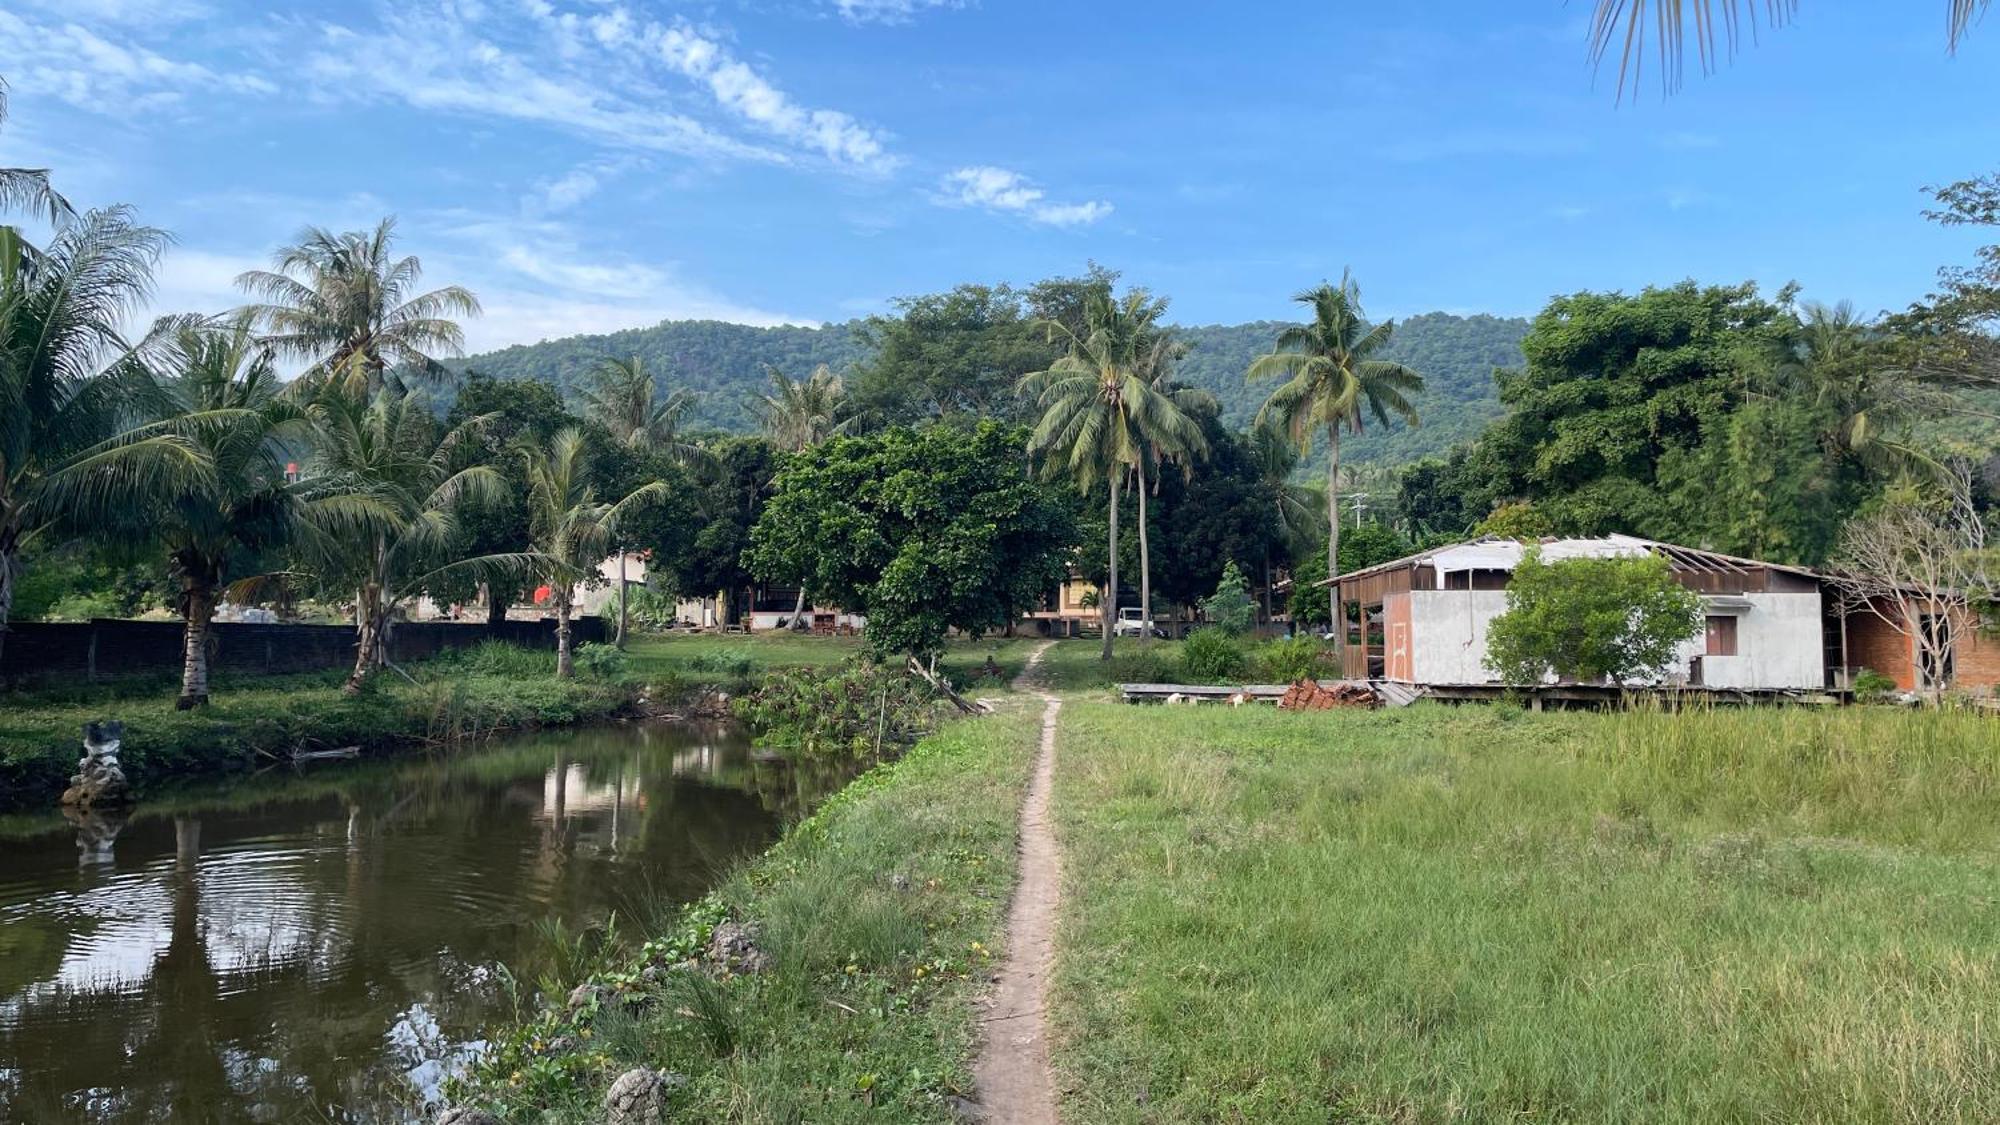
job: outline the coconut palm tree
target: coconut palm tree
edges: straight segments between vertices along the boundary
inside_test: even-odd
[[[1292,481],[1292,475],[1302,460],[1298,445],[1283,431],[1267,424],[1252,426],[1249,435],[1249,449],[1260,483],[1272,496],[1277,524],[1292,556],[1309,550],[1313,542],[1326,536],[1326,507],[1318,490]],[[1265,616],[1268,620],[1273,614],[1271,561],[1267,552],[1264,567]]]
[[[616,439],[638,449],[659,450],[669,453],[678,462],[685,463],[696,455],[699,448],[682,440],[681,430],[698,398],[689,390],[679,388],[660,399],[655,379],[638,354],[626,358],[604,357],[592,370],[588,384],[577,389],[590,417],[604,425]]]
[[[840,418],[847,405],[844,381],[825,364],[818,364],[806,380],[794,380],[774,366],[766,365],[772,391],[753,396],[748,406],[775,447],[790,452],[802,452],[848,430],[852,420]],[[789,624],[794,629],[805,628],[803,613],[809,592],[802,585]]]
[[[30,247],[15,228],[0,225],[0,640],[11,612],[21,552],[37,535],[59,522],[84,527],[103,516],[134,490],[198,484],[211,470],[202,452],[176,434],[117,435],[119,395],[108,369],[127,360],[132,350],[120,335],[120,323],[150,292],[151,272],[167,239],[163,232],[137,224],[126,209],[91,211],[56,230],[44,250]]]
[[[643,359],[636,354],[626,358],[606,357],[593,369],[591,382],[578,390],[591,416],[606,426],[614,437],[636,449],[662,451],[678,465],[705,464],[709,458],[702,446],[684,439],[680,431],[698,396],[683,387],[656,401],[657,385],[653,375],[645,369]],[[626,575],[626,551],[618,549],[618,620],[614,644],[621,649],[625,646],[628,620],[628,585]]]
[[[1142,621],[1140,639],[1142,647],[1150,644],[1153,633],[1147,505],[1148,489],[1156,490],[1162,465],[1178,464],[1185,475],[1191,475],[1193,461],[1207,457],[1209,444],[1198,422],[1190,425],[1147,434],[1147,452],[1135,469],[1138,500],[1138,527],[1141,580]],[[1205,390],[1177,385],[1173,380],[1173,364],[1186,352],[1186,346],[1166,333],[1161,333],[1143,353],[1137,371],[1154,393],[1165,396],[1179,412],[1192,420],[1198,413],[1216,410],[1215,397]],[[1149,483],[1147,470],[1149,462],[1154,471]]]
[[[423,270],[416,256],[393,257],[395,219],[385,217],[373,230],[336,233],[317,227],[306,228],[296,244],[278,250],[272,270],[251,270],[237,277],[237,285],[261,301],[246,308],[266,333],[265,342],[283,356],[304,361],[315,378],[348,380],[371,395],[381,390],[389,366],[407,366],[432,377],[444,374],[436,354],[459,355],[464,334],[454,317],[478,316],[481,306],[471,292],[457,285],[415,293]]]
[[[1259,411],[1255,425],[1283,431],[1303,453],[1309,451],[1313,433],[1323,430],[1328,444],[1327,511],[1329,607],[1336,652],[1344,645],[1345,633],[1337,585],[1331,581],[1338,577],[1340,440],[1343,429],[1362,431],[1364,406],[1385,425],[1391,410],[1413,426],[1419,419],[1407,396],[1423,389],[1423,377],[1407,365],[1375,358],[1393,337],[1393,320],[1370,326],[1363,317],[1358,286],[1346,271],[1338,287],[1326,283],[1296,295],[1294,300],[1313,309],[1311,323],[1287,327],[1279,333],[1273,352],[1254,360],[1246,375],[1253,381],[1276,377],[1284,378]]]
[[[813,447],[848,428],[848,422],[840,418],[845,405],[845,387],[842,379],[825,364],[819,364],[805,380],[795,380],[773,366],[766,365],[771,387],[771,392],[752,395],[749,408],[775,446],[789,452],[799,452]]]
[[[310,503],[346,496],[343,504],[326,508],[339,522],[314,521],[299,550],[305,566],[323,585],[353,589],[358,658],[344,690],[355,695],[374,672],[389,665],[389,632],[394,614],[429,583],[453,571],[468,570],[488,581],[519,579],[541,560],[532,551],[453,558],[461,502],[492,502],[504,488],[504,477],[489,464],[454,469],[455,451],[487,421],[482,415],[445,431],[423,403],[392,386],[371,398],[362,386],[344,382],[320,387],[310,403],[318,437],[302,495]]]
[[[163,549],[179,588],[178,606],[184,621],[183,679],[177,710],[203,706],[208,703],[207,637],[218,599],[227,586],[263,553],[285,543],[306,513],[299,489],[285,479],[286,444],[308,441],[312,425],[305,409],[279,394],[282,384],[270,353],[257,343],[247,316],[222,323],[176,317],[158,324],[125,379],[126,401],[146,421],[128,432],[130,436],[177,435],[202,452],[212,470],[197,483],[130,497],[115,528],[131,539],[151,542]]]
[[[1665,87],[1670,91],[1679,85],[1690,38],[1704,71],[1712,71],[1723,56],[1734,52],[1746,15],[1753,35],[1757,26],[1759,4],[1752,0],[1739,4],[1738,0],[1598,0],[1589,28],[1591,61],[1598,62],[1617,44],[1621,59],[1619,86],[1621,93],[1629,83],[1636,91],[1650,16]],[[1944,0],[1949,49],[1954,50],[1977,16],[1989,9],[1992,0]],[[1780,26],[1796,12],[1799,0],[1765,0],[1762,6],[1769,24]]]
[[[654,480],[614,502],[599,502],[585,457],[584,440],[581,430],[571,427],[558,432],[546,448],[530,445],[519,448],[528,486],[529,522],[542,576],[548,584],[557,617],[557,677],[564,680],[574,675],[571,645],[571,605],[576,585],[609,553],[611,539],[621,518],[635,507],[666,495],[666,483]]]
[[[27,213],[43,217],[52,225],[59,226],[75,218],[75,212],[69,203],[50,186],[48,169],[14,168],[0,167],[0,212]],[[0,77],[0,125],[7,119],[7,83]]]
[[[1199,423],[1147,376],[1163,368],[1155,351],[1162,342],[1158,324],[1166,305],[1142,290],[1133,290],[1120,300],[1099,292],[1088,297],[1082,334],[1058,322],[1042,321],[1050,340],[1066,350],[1048,369],[1022,377],[1018,391],[1032,401],[1040,419],[1029,437],[1029,454],[1041,457],[1046,473],[1069,477],[1086,494],[1101,480],[1108,489],[1108,581],[1100,605],[1103,622],[1103,660],[1111,658],[1116,612],[1119,495],[1125,478],[1140,470],[1149,449],[1195,449],[1201,440]]]

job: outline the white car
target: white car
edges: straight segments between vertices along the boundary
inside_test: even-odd
[[[1166,637],[1165,631],[1151,621],[1144,618],[1142,611],[1139,607],[1125,607],[1120,610],[1113,627],[1114,636],[1139,636],[1149,628],[1155,637]]]

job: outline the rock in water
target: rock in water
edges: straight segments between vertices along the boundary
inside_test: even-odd
[[[62,797],[63,805],[85,808],[129,805],[133,800],[131,789],[117,756],[122,742],[122,721],[101,721],[86,724],[83,729],[84,756],[79,762],[79,771],[72,779],[72,784]]]
[[[503,1125],[500,1119],[493,1114],[482,1109],[466,1106],[445,1108],[436,1118],[433,1125]]]
[[[613,1082],[604,1099],[606,1125],[658,1125],[665,1120],[671,1092],[686,1081],[680,1076],[644,1068],[637,1068],[624,1072]]]
[[[761,932],[755,924],[730,921],[718,925],[712,934],[708,952],[710,960],[733,972],[751,974],[764,971],[770,964],[770,955],[759,946]]]

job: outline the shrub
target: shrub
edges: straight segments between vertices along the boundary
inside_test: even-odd
[[[940,701],[930,685],[902,671],[864,661],[851,661],[832,668],[792,668],[773,671],[754,692],[733,701],[733,710],[768,742],[796,750],[807,756],[859,758],[880,743],[900,747],[935,729],[942,717]]]
[[[1657,675],[1673,660],[1680,644],[1702,632],[1702,600],[1675,580],[1664,557],[1652,554],[1629,557],[1564,559],[1543,563],[1538,549],[1530,548],[1514,571],[1507,587],[1507,609],[1489,625],[1487,664],[1509,685],[1537,684],[1552,674],[1560,679],[1591,684]]]
[[[627,654],[613,645],[597,643],[584,643],[574,653],[575,666],[585,675],[598,680],[617,680],[625,674],[629,666]]]
[[[455,664],[471,671],[489,675],[520,676],[551,675],[554,670],[554,655],[552,651],[530,650],[499,640],[485,640],[470,648],[441,655],[439,661]]]
[[[1248,582],[1233,560],[1226,562],[1224,570],[1213,595],[1201,601],[1201,609],[1214,628],[1229,636],[1240,636],[1249,632],[1255,623],[1255,604],[1250,595]]]
[[[1855,676],[1852,686],[1856,700],[1866,702],[1879,702],[1896,692],[1899,686],[1892,677],[1868,668],[1864,668]]]
[[[693,672],[718,673],[740,680],[747,679],[762,671],[762,662],[746,648],[719,648],[694,654],[687,660],[687,668]]]
[[[1240,680],[1245,670],[1246,660],[1242,648],[1227,634],[1219,629],[1203,628],[1190,635],[1184,645],[1182,655],[1184,673],[1191,682],[1219,683]]]
[[[1301,634],[1295,637],[1273,640],[1260,648],[1256,654],[1254,664],[1260,679],[1274,683],[1291,683],[1299,680],[1319,678],[1323,670],[1322,661],[1327,653],[1321,641],[1309,634]]]

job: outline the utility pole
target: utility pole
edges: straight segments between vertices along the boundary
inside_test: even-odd
[[[1353,493],[1351,497],[1355,523],[1354,526],[1358,529],[1361,525],[1363,513],[1366,507],[1366,502],[1369,494],[1363,493]]]

